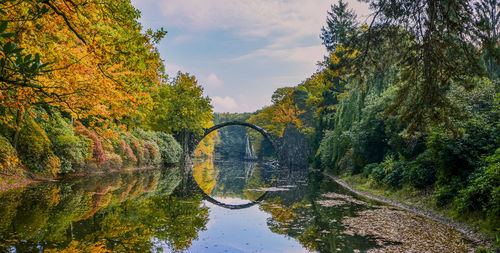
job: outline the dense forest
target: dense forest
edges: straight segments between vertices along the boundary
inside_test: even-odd
[[[9,0],[0,2],[0,184],[11,184],[29,178],[51,178],[70,173],[107,171],[134,167],[157,166],[162,164],[178,162],[182,152],[182,146],[190,136],[200,134],[203,127],[212,123],[212,109],[209,98],[202,95],[203,90],[193,75],[179,72],[173,79],[166,75],[164,64],[155,45],[168,33],[162,29],[156,31],[143,29],[138,21],[140,14],[127,0],[113,1],[82,1],[76,0],[50,1],[30,0],[26,1]]]
[[[498,239],[500,235],[500,70],[499,34],[500,30],[500,2],[494,0],[472,1],[408,1],[400,0],[392,1],[376,0],[369,3],[373,12],[369,24],[360,24],[355,14],[344,0],[332,5],[320,36],[329,53],[318,66],[318,71],[297,86],[277,89],[272,97],[272,105],[253,114],[248,121],[256,124],[275,134],[281,135],[286,127],[292,125],[301,131],[308,139],[313,152],[310,158],[313,167],[328,173],[345,177],[353,183],[385,193],[400,193],[425,198],[435,208],[447,210],[456,217],[478,225]]]

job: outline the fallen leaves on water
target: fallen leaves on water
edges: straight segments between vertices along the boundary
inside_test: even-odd
[[[331,192],[323,194],[322,193],[322,197],[327,198],[326,200],[320,200],[315,202],[323,206],[328,207],[338,206],[345,205],[349,203],[352,203],[361,205],[365,205],[366,203],[355,198],[351,196]]]
[[[445,225],[413,213],[388,207],[382,207],[376,209],[360,211],[358,217],[347,217],[341,222],[348,228],[344,233],[351,235],[370,236],[368,237],[376,238],[377,244],[382,247],[369,250],[368,252],[474,252],[475,245],[466,239],[463,234]]]
[[[329,199],[327,200],[320,200],[316,201],[316,203],[322,206],[327,207],[340,206],[345,205],[348,203],[342,200],[335,200]]]

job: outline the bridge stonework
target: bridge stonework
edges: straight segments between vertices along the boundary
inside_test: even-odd
[[[263,129],[251,123],[238,121],[228,121],[211,127],[205,130],[203,135],[199,138],[193,141],[189,152],[190,157],[193,158],[194,154],[194,151],[203,138],[212,132],[216,130],[227,126],[236,125],[252,128],[262,134],[272,145],[276,153],[279,164],[283,167],[294,168],[307,168],[308,164],[309,147],[305,138],[299,134],[297,130],[292,127],[288,127],[285,129],[283,137],[270,133]]]

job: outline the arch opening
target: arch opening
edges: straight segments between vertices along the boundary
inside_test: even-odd
[[[245,122],[233,121],[228,121],[230,122],[225,122],[211,127],[205,130],[204,134],[199,139],[198,138],[194,144],[193,148],[191,151],[191,155],[193,158],[194,152],[202,140],[210,134],[215,131],[222,128],[229,126],[242,126],[250,128],[257,131],[258,132],[272,145],[276,158],[277,156],[277,148],[278,144],[276,143],[278,138],[274,136],[263,129],[253,124]]]
[[[191,171],[192,178],[205,199],[213,204],[223,207],[233,209],[249,207],[259,202],[268,194],[266,189],[272,185],[275,178],[271,175],[276,172],[277,151],[271,135],[264,130],[252,124],[244,122],[226,122],[214,126],[205,130],[204,134],[196,142],[196,144],[190,154],[193,159]],[[250,145],[252,150],[253,148],[251,143],[248,139],[251,134],[253,140],[259,141],[256,147],[259,155],[259,160],[256,155],[253,159],[249,159],[240,155],[232,157],[222,155],[224,150],[239,149],[234,153],[241,154],[241,148],[230,147],[228,148],[223,146],[228,143],[240,147],[242,139],[246,138],[246,146]],[[215,131],[232,126],[241,126],[222,130],[226,133],[217,132],[217,135],[221,134],[226,141],[218,140],[219,147],[215,153],[215,148],[209,149],[213,152],[211,156],[203,156],[196,148],[207,149],[207,141],[215,146],[212,135],[210,139],[204,139]],[[239,141],[236,145],[234,140],[228,141],[231,130],[233,135],[238,135]],[[263,152],[262,143],[268,143],[266,152]],[[272,153],[272,159],[269,155],[265,157],[260,155]]]

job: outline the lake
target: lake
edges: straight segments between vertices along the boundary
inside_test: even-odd
[[[53,183],[42,183],[0,194],[0,252],[254,252],[469,252],[476,246],[460,233],[444,225],[413,213],[356,196],[320,173],[306,170],[292,170],[280,168],[270,162],[259,162],[236,159],[207,159],[195,160],[192,168],[175,167],[99,175]]]

